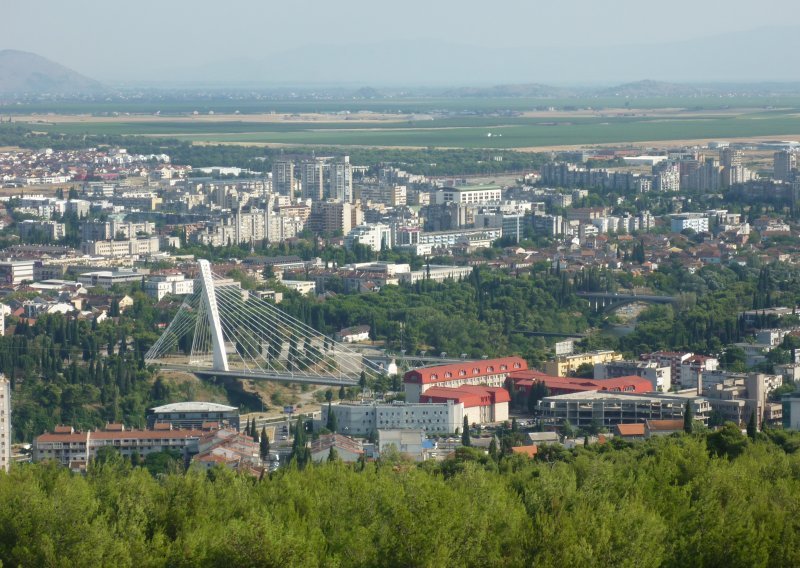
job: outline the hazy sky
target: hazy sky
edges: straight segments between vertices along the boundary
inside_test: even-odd
[[[165,69],[196,66],[231,59],[255,59],[298,47],[428,39],[484,47],[566,46],[604,46],[676,41],[768,26],[800,24],[800,0],[671,0],[664,2],[633,0],[492,0],[403,0],[392,3],[378,0],[291,0],[280,2],[257,0],[142,0],[126,3],[79,0],[5,0],[0,15],[3,21],[0,47],[35,52],[99,80],[146,79]]]

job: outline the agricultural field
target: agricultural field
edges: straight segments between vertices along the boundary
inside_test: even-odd
[[[282,111],[255,114],[189,111],[186,103],[174,114],[110,113],[73,114],[62,108],[60,113],[15,115],[15,121],[27,123],[37,130],[54,133],[84,134],[135,135],[173,138],[198,143],[219,143],[253,145],[301,145],[426,148],[477,148],[538,150],[559,147],[723,139],[800,138],[800,100],[786,99],[783,107],[757,106],[749,100],[737,101],[741,105],[731,109],[715,98],[717,106],[691,98],[692,108],[677,106],[678,101],[661,99],[662,107],[649,106],[649,101],[636,100],[635,108],[625,108],[622,100],[605,101],[616,105],[607,107],[565,106],[542,109],[543,100],[512,99],[417,101],[397,101],[406,107],[393,112],[387,100],[352,102],[287,101],[274,104]],[[286,105],[297,111],[286,114]]]

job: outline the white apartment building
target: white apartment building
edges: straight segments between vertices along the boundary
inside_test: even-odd
[[[53,221],[25,220],[17,224],[19,235],[22,239],[27,239],[39,234],[53,241],[64,238],[65,234],[65,224]]]
[[[671,216],[671,232],[680,232],[687,229],[691,229],[697,232],[709,232],[709,219],[704,213],[684,213],[682,214],[676,214]]]
[[[312,295],[316,293],[316,281],[285,280],[281,280],[281,284],[288,288],[296,291],[302,295]]]
[[[443,282],[444,280],[451,279],[457,281],[467,278],[473,273],[473,267],[466,266],[432,265],[420,270],[407,272],[398,274],[400,282],[412,284],[422,280],[428,280],[436,282]]]
[[[342,202],[351,203],[353,200],[352,167],[349,161],[349,156],[344,156],[333,161],[328,165],[328,197]]]
[[[144,284],[144,291],[151,297],[159,301],[165,296],[169,294],[174,295],[181,295],[192,294],[194,291],[194,280],[186,278],[185,274],[165,274],[161,275],[154,275],[147,279]]]
[[[498,186],[487,185],[485,186],[464,186],[453,188],[444,188],[441,193],[441,203],[475,204],[493,202],[500,202],[502,199],[502,189]]]
[[[119,241],[113,240],[91,241],[84,241],[81,245],[82,252],[91,256],[112,256],[117,257],[122,256],[145,255],[153,254],[159,252],[160,248],[160,242],[159,237],[155,237],[139,238]]]
[[[88,272],[78,275],[78,282],[87,288],[96,287],[100,287],[109,290],[116,284],[123,284],[131,282],[141,282],[145,274],[136,270],[130,271],[112,271],[98,271]]]
[[[352,229],[345,237],[344,244],[347,249],[351,250],[355,243],[367,246],[373,251],[378,252],[384,248],[388,249],[392,249],[391,228],[387,225],[376,223],[378,224],[360,225]]]
[[[82,225],[82,239],[85,241],[98,241],[115,239],[119,236],[126,240],[132,239],[142,235],[152,235],[155,231],[155,224],[148,221],[137,223],[114,220],[103,222],[87,222]]]
[[[0,263],[0,283],[16,285],[26,281],[30,282],[34,281],[34,267],[35,261],[31,260],[24,260],[16,261],[8,260]]]
[[[607,379],[630,376],[634,375],[647,379],[651,384],[654,392],[670,392],[672,385],[671,366],[661,364],[655,361],[626,361],[622,360],[595,364],[593,377],[600,380]]]

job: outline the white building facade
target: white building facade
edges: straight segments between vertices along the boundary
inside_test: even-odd
[[[455,404],[451,401],[447,403],[375,403],[355,404],[349,403],[331,404],[330,409],[336,417],[338,431],[346,435],[367,436],[374,431],[389,429],[405,430],[410,429],[422,430],[429,433],[451,434],[463,426],[464,404]],[[322,405],[322,425],[326,424],[328,419],[328,405]]]

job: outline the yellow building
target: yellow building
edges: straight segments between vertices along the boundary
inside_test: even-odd
[[[603,350],[586,353],[561,356],[552,361],[548,361],[545,365],[544,370],[546,374],[554,376],[567,376],[572,372],[576,371],[581,365],[588,364],[593,366],[596,364],[622,360],[622,354],[608,350]]]

